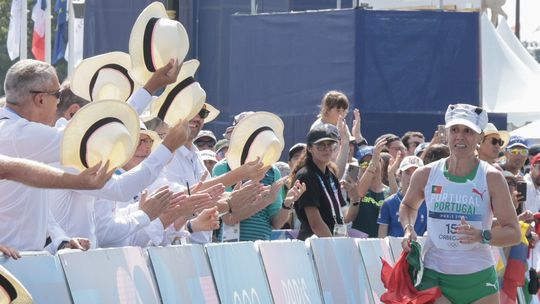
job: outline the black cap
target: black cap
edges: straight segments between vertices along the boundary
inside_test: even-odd
[[[529,156],[534,156],[539,153],[540,153],[540,144],[533,144],[535,145],[530,146],[528,152],[529,152]]]
[[[300,151],[304,150],[306,148],[306,144],[302,143],[296,143],[296,144],[292,146],[289,150],[288,154],[289,158],[289,161],[294,155]]]
[[[312,129],[308,132],[307,137],[307,144],[311,146],[311,145],[324,141],[333,141],[338,142],[338,140],[336,134],[329,129],[326,125],[322,125],[324,126],[319,126]]]

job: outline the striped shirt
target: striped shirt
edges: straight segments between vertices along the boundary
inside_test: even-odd
[[[275,201],[266,207],[250,217],[240,222],[240,241],[270,240],[271,233],[273,228],[272,225],[272,217],[280,211],[282,202],[283,200],[282,191],[280,191]],[[274,165],[266,172],[265,177],[261,180],[261,184],[265,185],[270,185],[281,178],[281,175],[278,169]],[[213,172],[213,176],[219,176],[231,171],[225,159],[217,163],[214,167]],[[231,192],[232,188],[231,187],[226,190]]]

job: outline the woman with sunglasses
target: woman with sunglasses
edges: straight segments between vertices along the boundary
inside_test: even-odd
[[[304,240],[314,234],[319,237],[346,236],[346,229],[343,220],[343,214],[340,207],[346,204],[341,193],[339,181],[335,174],[335,166],[332,161],[332,154],[338,147],[338,140],[326,125],[321,125],[310,130],[307,136],[307,144],[306,151],[299,161],[291,174],[291,186],[298,180],[306,185],[306,191],[299,197],[294,206],[297,215],[301,223],[298,239]]]
[[[306,185],[306,190],[298,199],[294,205],[295,211],[301,224],[298,239],[303,240],[315,234],[319,237],[347,236],[347,229],[344,223],[344,216],[340,208],[345,205],[340,186],[339,181],[335,174],[336,170],[336,166],[332,161],[332,154],[338,147],[338,141],[335,134],[325,125],[321,125],[310,130],[307,136],[307,146],[304,154],[299,161],[291,174],[290,183],[292,186],[297,180]],[[375,170],[371,170],[371,175]]]

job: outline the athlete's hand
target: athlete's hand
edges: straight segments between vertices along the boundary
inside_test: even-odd
[[[470,244],[483,241],[482,240],[482,231],[472,226],[466,221],[464,216],[462,216],[460,225],[456,228],[456,232],[459,236],[459,239],[460,243],[465,244]]]
[[[411,248],[410,244],[412,240],[413,241],[416,241],[417,239],[417,235],[412,225],[407,225],[404,230],[404,236],[401,244],[404,251],[406,252],[410,252]]]

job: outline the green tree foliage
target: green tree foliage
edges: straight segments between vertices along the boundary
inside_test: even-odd
[[[0,0],[0,78],[1,82],[0,89],[0,95],[4,95],[3,84],[6,72],[12,64],[19,60],[19,57],[13,61],[10,60],[7,50],[7,35],[9,27],[11,3],[11,0]],[[27,40],[28,58],[34,58],[31,51],[33,27],[33,22],[31,18],[31,13],[33,6],[33,0],[27,0],[28,5],[27,8],[28,13],[27,36]],[[63,59],[55,65],[60,82],[67,77],[67,64]],[[55,36],[54,30],[56,26],[56,18],[54,11],[54,7],[56,0],[51,0],[51,7],[52,5],[51,14],[54,16],[51,24],[52,32],[51,48],[53,47]]]

